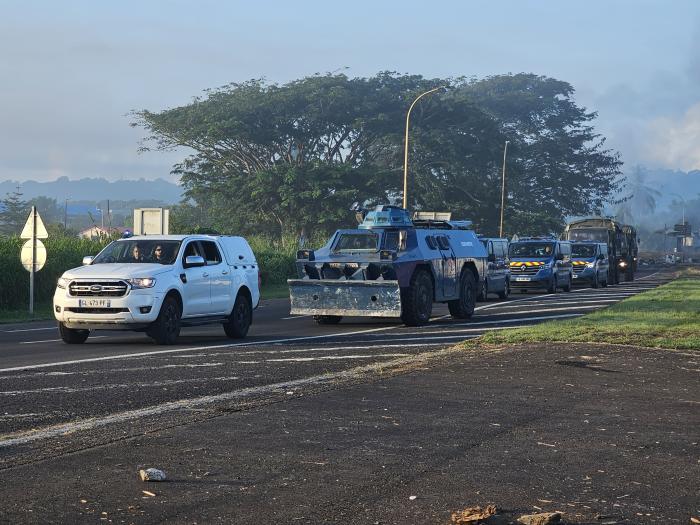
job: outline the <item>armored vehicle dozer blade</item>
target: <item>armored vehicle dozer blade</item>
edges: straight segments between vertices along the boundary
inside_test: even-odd
[[[289,279],[288,283],[290,288],[291,314],[300,315],[327,316],[349,316],[382,317],[397,318],[401,316],[401,294],[398,280],[355,281],[351,280],[317,279]]]

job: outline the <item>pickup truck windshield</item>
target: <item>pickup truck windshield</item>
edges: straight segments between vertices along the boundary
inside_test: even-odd
[[[334,254],[335,253],[375,252],[378,251],[379,237],[376,233],[370,232],[364,232],[360,233],[341,233],[333,249]]]
[[[119,240],[111,243],[98,254],[91,264],[124,263],[150,263],[168,265],[173,264],[176,259],[181,243],[180,241],[167,240],[163,241],[155,240]]]
[[[531,242],[525,243],[510,243],[509,254],[510,257],[536,257],[545,258],[552,257],[554,250],[554,243],[535,243]]]
[[[595,256],[596,252],[596,246],[588,244],[572,244],[572,258],[590,258]]]

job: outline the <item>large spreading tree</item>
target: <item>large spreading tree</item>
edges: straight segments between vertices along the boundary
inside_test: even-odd
[[[193,152],[172,169],[186,189],[186,199],[174,213],[173,222],[182,230],[206,227],[223,232],[259,232],[290,233],[327,231],[354,221],[347,210],[354,201],[371,204],[402,201],[404,129],[407,108],[418,94],[443,85],[447,90],[422,98],[412,112],[409,146],[409,206],[414,209],[452,211],[456,218],[472,218],[483,233],[496,234],[500,209],[503,144],[508,139],[506,233],[551,232],[560,227],[565,215],[592,213],[615,192],[620,164],[617,154],[604,148],[604,140],[595,133],[591,124],[596,115],[574,104],[572,87],[565,82],[533,75],[504,75],[482,79],[434,79],[384,72],[370,78],[349,78],[343,75],[312,76],[282,85],[251,81],[214,90],[184,106],[158,112],[136,111],[134,123],[151,132],[144,149],[188,148]]]

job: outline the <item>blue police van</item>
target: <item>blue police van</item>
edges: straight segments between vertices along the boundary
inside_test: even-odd
[[[571,259],[572,252],[571,243],[551,237],[525,237],[511,242],[509,248],[510,283],[513,290],[518,289],[523,292],[532,289],[544,288],[549,293],[554,293],[560,288],[567,292],[571,290],[573,279],[573,267]]]
[[[608,248],[607,243],[591,242],[572,242],[572,251],[573,277],[576,283],[581,283],[590,284],[594,289],[600,286],[607,287],[609,276]]]
[[[508,240],[504,238],[493,238],[480,236],[479,238],[486,249],[487,253],[487,270],[483,285],[480,290],[478,297],[478,301],[487,301],[489,294],[497,294],[499,298],[506,299],[510,293],[510,271],[508,255]]]

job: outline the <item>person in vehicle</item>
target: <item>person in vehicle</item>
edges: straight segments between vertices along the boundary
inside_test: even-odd
[[[140,252],[140,248],[139,248],[138,244],[135,244],[132,249],[131,254],[131,258],[132,262],[143,262],[143,256]]]
[[[167,262],[164,250],[162,245],[158,244],[153,248],[153,253],[151,258],[153,263],[166,264]]]

